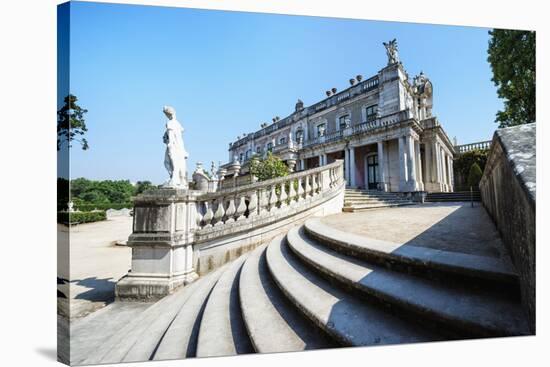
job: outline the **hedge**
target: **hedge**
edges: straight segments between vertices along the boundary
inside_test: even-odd
[[[94,210],[104,210],[113,209],[118,210],[126,208],[131,210],[133,207],[133,202],[128,202],[126,203],[83,203],[77,204],[79,203],[74,203],[74,208],[79,211],[88,212]]]
[[[98,211],[76,212],[68,212],[64,211],[62,212],[58,212],[58,223],[69,224],[77,224],[94,222],[106,220],[106,213],[103,209],[103,211]]]

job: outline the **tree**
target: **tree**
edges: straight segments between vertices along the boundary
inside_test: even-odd
[[[488,150],[474,149],[458,156],[458,157],[454,162],[454,170],[459,176],[463,178],[462,182],[466,182],[466,178],[468,177],[471,166],[476,163],[483,173],[487,160],[488,154]]]
[[[469,186],[474,188],[478,188],[482,175],[482,171],[478,164],[474,162],[470,168],[468,176],[468,184]]]
[[[76,103],[78,100],[76,96],[69,94],[64,100],[64,105],[57,113],[57,149],[59,150],[63,142],[67,142],[69,149],[72,145],[72,142],[75,141],[79,142],[83,150],[90,149],[87,141],[83,136],[87,131],[87,129],[84,116],[88,111],[82,108]]]
[[[154,186],[151,182],[146,180],[147,181],[137,181],[136,185],[135,186],[135,193],[133,194],[137,195],[142,193],[149,189],[155,188],[157,186]]]
[[[512,126],[536,121],[536,32],[528,31],[507,30],[495,29],[488,32],[491,36],[488,49],[488,60],[493,72],[492,80],[497,87],[498,97],[504,99],[504,111],[497,111],[495,122],[498,122],[500,127]]]
[[[252,159],[251,162],[250,169],[250,173],[258,178],[259,181],[262,181],[285,176],[289,174],[289,171],[287,166],[280,158],[275,156],[270,152],[268,152],[267,156],[264,160]]]

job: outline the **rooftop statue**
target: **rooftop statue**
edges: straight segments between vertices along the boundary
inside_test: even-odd
[[[394,37],[394,39],[388,42],[383,42],[384,47],[385,46],[388,59],[388,65],[394,64],[399,62],[399,57],[398,52],[397,41]]]
[[[188,188],[186,173],[186,170],[188,154],[185,149],[182,134],[184,130],[182,126],[176,119],[176,112],[174,108],[170,106],[164,106],[163,111],[168,119],[165,132],[163,138],[166,148],[164,164],[171,178],[162,186],[167,187]]]

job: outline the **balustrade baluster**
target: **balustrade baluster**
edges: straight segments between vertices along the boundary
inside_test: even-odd
[[[269,201],[267,189],[263,187],[259,189],[259,214],[261,214],[269,210],[268,205],[269,205]]]
[[[286,182],[284,182],[280,184],[280,206],[282,207],[287,205],[287,202],[288,196],[286,192]],[[289,182],[288,180],[287,182]]]
[[[231,196],[230,198],[229,196],[229,203],[227,208],[225,212],[226,218],[225,223],[230,223],[235,221],[235,220],[234,216],[236,212],[235,197]]]
[[[217,201],[217,208],[215,212],[213,217],[212,222],[215,226],[219,226],[224,224],[223,219],[225,213],[224,206],[223,197],[219,197]]]
[[[313,174],[309,177],[311,177],[311,196],[313,196],[316,194],[318,185],[316,174]]]
[[[258,204],[258,198],[256,190],[254,190],[251,194],[249,204],[248,203],[249,218],[257,215],[258,214],[257,210]]]
[[[240,194],[238,195],[240,195],[240,199],[239,204],[236,210],[235,216],[237,221],[243,220],[246,219],[245,215],[244,215],[247,209],[246,204],[246,197],[244,193]]]
[[[269,210],[270,212],[277,208],[277,202],[278,201],[276,191],[276,186],[274,183],[271,187],[269,199]]]
[[[214,214],[212,209],[213,201],[212,203],[209,201],[205,201],[204,203],[206,210],[205,214],[203,218],[204,224],[204,228],[208,228],[212,227],[212,222],[211,224]]]
[[[289,201],[291,205],[295,200],[296,202],[296,190],[294,186],[297,181],[293,179],[294,180],[289,181]]]
[[[300,201],[304,199],[303,194],[304,196],[304,189],[302,185],[302,181],[303,177],[299,177],[297,181],[298,182],[297,197],[297,201]]]
[[[311,193],[311,184],[310,186],[311,180],[311,176],[309,175],[304,177],[305,179],[305,196],[306,200],[307,198]]]
[[[202,225],[203,215],[201,210],[202,204],[200,201],[196,202],[196,224],[198,228],[202,228]]]

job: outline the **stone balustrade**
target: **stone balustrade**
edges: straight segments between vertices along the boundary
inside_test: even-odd
[[[483,142],[479,142],[461,145],[456,145],[455,150],[460,154],[461,154],[475,150],[489,150],[491,147],[491,141],[481,141]]]
[[[353,125],[347,128],[329,133],[304,142],[303,147],[313,146],[319,144],[329,143],[333,141],[338,141],[342,139],[342,136],[350,136],[363,133],[380,128],[387,127],[405,120],[408,118],[408,111],[405,110],[394,113],[365,122],[355,125]]]
[[[317,202],[321,202],[333,193],[338,191],[344,183],[343,172],[343,161],[337,161],[332,164],[292,174],[287,176],[232,188],[224,189],[214,193],[209,193],[197,198],[197,231],[194,239],[199,242],[205,239],[211,239],[215,236],[221,236],[235,233],[241,230],[249,230],[252,225],[265,224],[276,220],[282,216],[293,213],[300,209],[307,209]]]
[[[342,211],[344,191],[343,161],[339,160],[328,165],[291,174],[287,176],[219,190],[215,192],[161,188],[148,191],[135,198],[133,231],[127,242],[132,249],[132,270],[116,284],[116,295],[118,299],[136,300],[157,299],[171,293],[180,286],[190,283],[200,274],[205,274],[295,225],[314,215],[326,215]]]

